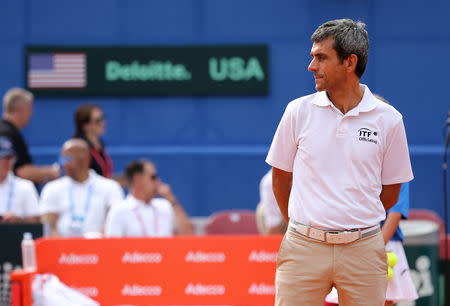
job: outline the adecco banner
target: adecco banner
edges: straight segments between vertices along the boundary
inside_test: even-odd
[[[80,291],[98,301],[103,305],[221,305],[273,305],[275,292],[274,282],[277,252],[281,241],[281,236],[213,236],[209,237],[186,237],[142,239],[138,238],[116,239],[39,239],[36,245],[38,273],[55,273],[63,283]]]
[[[214,46],[121,47],[39,46],[28,46],[25,50],[25,85],[36,95],[58,96],[69,95],[109,96],[194,95],[267,95],[269,82],[268,59],[268,47],[264,45],[220,45]]]

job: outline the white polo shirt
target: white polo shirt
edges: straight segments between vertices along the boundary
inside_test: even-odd
[[[38,201],[38,194],[34,185],[31,181],[15,176],[11,171],[4,181],[0,185],[0,216],[7,212],[11,212],[16,216],[21,218],[30,217],[35,217],[40,215]]]
[[[149,203],[145,203],[129,194],[124,202],[117,205],[112,209],[108,215],[105,228],[105,237],[162,237],[173,236],[175,231],[175,214],[171,203],[167,200],[163,198],[152,198]]]
[[[374,97],[367,86],[360,85],[365,92],[360,103],[344,115],[331,102],[324,91],[296,99],[289,103],[276,131],[266,162],[274,167],[293,173],[293,184],[289,201],[289,217],[298,222],[323,229],[347,229],[369,227],[377,224],[385,218],[385,212],[379,196],[383,185],[387,185],[406,182],[413,179],[405,131],[401,114],[391,106]]]
[[[80,236],[89,233],[97,233],[102,231],[109,208],[119,202],[123,201],[124,195],[123,191],[120,185],[113,180],[100,176],[90,169],[88,179],[80,183],[67,176],[62,177],[46,184],[41,193],[41,210],[42,214],[49,213],[58,213],[57,228],[58,233],[62,236]]]
[[[281,224],[283,220],[280,210],[273,192],[272,183],[272,170],[270,170],[262,177],[260,184],[260,199],[262,204],[263,210],[264,220],[265,226],[267,229],[275,227]]]

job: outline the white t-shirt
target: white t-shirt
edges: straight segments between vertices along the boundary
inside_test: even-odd
[[[87,233],[100,232],[103,228],[107,213],[110,207],[123,200],[124,196],[124,192],[118,183],[113,180],[103,177],[90,170],[88,179],[84,182],[80,183],[67,176],[57,179],[46,184],[41,193],[41,210],[42,214],[49,213],[58,213],[57,228],[58,233],[62,236],[81,236]]]
[[[11,212],[18,217],[22,218],[40,216],[38,203],[39,203],[37,190],[31,181],[15,176],[11,171],[4,181],[0,185],[0,216],[7,212]]]
[[[385,212],[379,196],[383,185],[403,183],[413,179],[405,131],[401,114],[391,106],[374,97],[367,86],[361,85],[364,92],[363,98],[357,106],[344,115],[328,99],[326,92],[320,92],[299,98],[289,103],[276,131],[266,162],[274,167],[293,173],[293,184],[289,201],[289,217],[298,222],[324,229],[343,229],[362,228],[376,225],[385,218]]]
[[[168,200],[161,198],[155,198],[151,199],[150,203],[145,203],[129,194],[124,202],[117,205],[109,212],[106,223],[105,232],[105,237],[165,237],[174,235],[175,229],[175,215],[172,205]]]
[[[267,229],[275,227],[281,224],[283,220],[280,210],[273,192],[272,183],[272,168],[262,177],[260,184],[260,199],[262,204],[265,227]]]

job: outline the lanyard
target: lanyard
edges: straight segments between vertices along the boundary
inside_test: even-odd
[[[83,222],[88,213],[92,196],[93,188],[93,183],[89,184],[86,196],[85,203],[84,211],[84,215],[76,215],[75,212],[75,206],[73,196],[73,183],[69,185],[69,199],[71,215],[72,220],[75,221],[75,220]]]
[[[6,211],[7,212],[11,211],[12,206],[13,192],[14,194],[15,185],[15,181],[14,177],[11,177],[10,186],[8,195]]]
[[[144,237],[148,237],[149,236],[147,233],[144,220],[138,209],[138,207],[137,207],[133,209],[133,210],[140,225],[141,229],[141,231]],[[158,221],[157,214],[156,210],[154,206],[150,204],[153,212],[154,230],[154,236],[157,236],[158,232]]]

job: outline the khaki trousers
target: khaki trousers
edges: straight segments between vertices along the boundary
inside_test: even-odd
[[[379,306],[384,305],[388,280],[387,275],[387,264],[384,241],[380,232],[372,236],[364,238],[348,244],[329,244],[306,237],[299,234],[289,227],[281,244],[277,260],[277,268],[275,281],[276,291],[275,306],[323,305],[326,296],[334,285],[338,291],[340,306],[346,306],[350,305]]]

